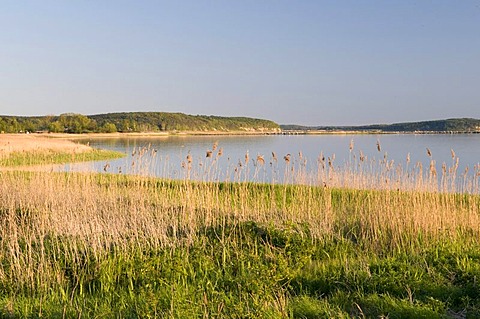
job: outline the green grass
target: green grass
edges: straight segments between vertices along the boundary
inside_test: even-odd
[[[478,281],[480,274],[480,246],[443,243],[433,243],[415,253],[392,253],[385,257],[371,252],[365,253],[345,237],[326,242],[315,242],[308,236],[308,229],[296,225],[284,230],[249,222],[236,225],[225,225],[224,229],[207,228],[199,233],[196,241],[190,245],[173,249],[146,248],[131,247],[128,252],[112,246],[109,253],[99,258],[90,253],[87,247],[79,246],[81,260],[70,259],[65,247],[75,245],[72,239],[52,237],[45,241],[46,256],[50,258],[51,266],[62,269],[64,282],[34,291],[15,286],[14,282],[1,278],[0,316],[13,318],[28,317],[112,317],[133,318],[160,317],[193,318],[200,317],[243,318],[345,318],[349,317],[386,318],[447,318],[454,313],[464,313],[468,319],[480,316],[480,289]],[[9,271],[4,260],[2,269]]]
[[[480,210],[480,197],[475,195],[430,193],[421,191],[354,190],[295,185],[275,185],[248,183],[215,183],[165,180],[121,175],[62,173],[22,172],[0,172],[0,318],[325,318],[480,318],[480,245],[476,220]]]
[[[5,157],[0,157],[0,166],[10,167],[21,166],[43,165],[48,164],[62,164],[76,162],[98,161],[110,159],[120,158],[125,156],[125,154],[115,151],[94,149],[91,151],[77,154],[69,152],[48,152],[50,151],[31,153],[33,152],[14,152]]]

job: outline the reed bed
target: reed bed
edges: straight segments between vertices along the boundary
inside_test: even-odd
[[[62,164],[80,162],[99,161],[124,157],[124,154],[119,152],[113,151],[92,149],[87,151],[78,152],[74,150],[62,152],[54,150],[50,150],[29,151],[16,151],[9,153],[0,153],[0,169],[11,168],[19,169],[19,167],[25,169],[33,166]]]
[[[15,317],[39,317],[43,315],[62,317],[91,317],[95,312],[111,317],[307,317],[316,315],[339,317],[383,315],[390,309],[411,308],[414,315],[451,314],[469,310],[476,314],[480,297],[469,292],[455,304],[449,299],[425,294],[421,285],[406,284],[397,295],[380,284],[374,288],[342,288],[351,280],[348,274],[361,274],[371,279],[379,264],[402,256],[416,267],[423,262],[421,280],[441,275],[434,273],[436,263],[427,258],[443,247],[455,256],[455,265],[461,264],[460,254],[465,253],[464,268],[475,274],[479,271],[477,254],[472,253],[480,243],[480,203],[477,167],[472,177],[458,176],[453,155],[451,167],[444,167],[439,173],[431,167],[426,172],[419,166],[404,169],[387,160],[374,162],[354,153],[345,165],[335,166],[333,157],[319,156],[315,170],[309,170],[302,156],[248,156],[223,175],[214,161],[222,150],[215,146],[198,162],[189,154],[182,162],[178,180],[167,180],[145,176],[153,162],[149,156],[142,162],[142,156],[155,150],[138,150],[137,175],[8,171],[0,172],[0,288],[4,297],[0,301],[0,315]],[[249,181],[252,174],[262,181],[266,167],[283,172],[282,181],[266,183]],[[325,279],[319,289],[312,274],[325,278],[339,270],[344,277]],[[396,298],[390,300],[377,291],[379,287]],[[219,181],[219,176],[232,176],[230,180]],[[458,193],[459,177],[464,191]],[[354,289],[362,290],[362,296],[355,295]]]

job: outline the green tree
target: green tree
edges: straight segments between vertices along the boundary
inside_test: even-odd
[[[63,125],[60,121],[53,121],[55,122],[51,122],[48,126],[48,131],[54,133],[62,133],[65,131],[65,127]]]
[[[21,128],[16,118],[12,118],[14,119],[10,119],[7,121],[6,130],[4,130],[8,133],[17,133],[21,131]]]
[[[26,120],[23,124],[22,130],[25,132],[33,132],[37,131],[37,127],[36,126],[33,122],[32,120]]]
[[[112,123],[108,122],[107,122],[102,126],[100,127],[100,131],[106,133],[114,133],[118,131],[116,125]]]
[[[121,121],[120,129],[122,132],[126,132],[133,131],[133,128],[134,126],[131,120],[129,119],[123,119],[122,123]]]
[[[0,118],[0,133],[5,133],[7,130],[7,123],[1,116]]]
[[[79,114],[72,114],[63,114],[59,116],[59,121],[65,128],[65,132],[70,133],[81,133],[90,132],[94,130],[96,125],[96,122],[86,116]]]

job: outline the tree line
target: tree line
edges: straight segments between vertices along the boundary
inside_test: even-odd
[[[36,116],[27,117],[23,116],[0,116],[0,132],[7,133],[38,132],[67,133],[103,133],[126,132],[207,131],[246,131],[253,130],[257,131],[278,130],[280,125],[272,121],[261,119],[242,117],[228,117],[197,115],[189,115],[181,113],[153,112],[131,112],[129,113],[115,113],[92,115],[86,115],[70,113],[60,114],[62,115]]]
[[[367,131],[374,132],[378,131],[383,132],[480,132],[480,119],[464,118],[455,118],[453,119],[438,120],[415,122],[411,122],[388,124],[379,124],[360,126],[312,126],[290,125],[281,125],[282,130],[294,130],[313,131],[317,130],[326,131]]]

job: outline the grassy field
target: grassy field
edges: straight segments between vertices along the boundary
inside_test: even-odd
[[[38,152],[13,152],[5,156],[0,156],[0,167],[16,167],[40,165],[59,164],[78,162],[98,161],[119,158],[123,157],[125,155],[119,152],[104,150],[92,149],[91,151],[79,153],[50,151],[47,150]]]
[[[0,317],[9,318],[201,318],[480,318],[480,196],[463,193],[433,191],[429,188],[401,189],[358,189],[303,185],[267,184],[243,182],[201,182],[188,179],[173,181],[136,176],[97,174],[2,171],[0,178]]]

